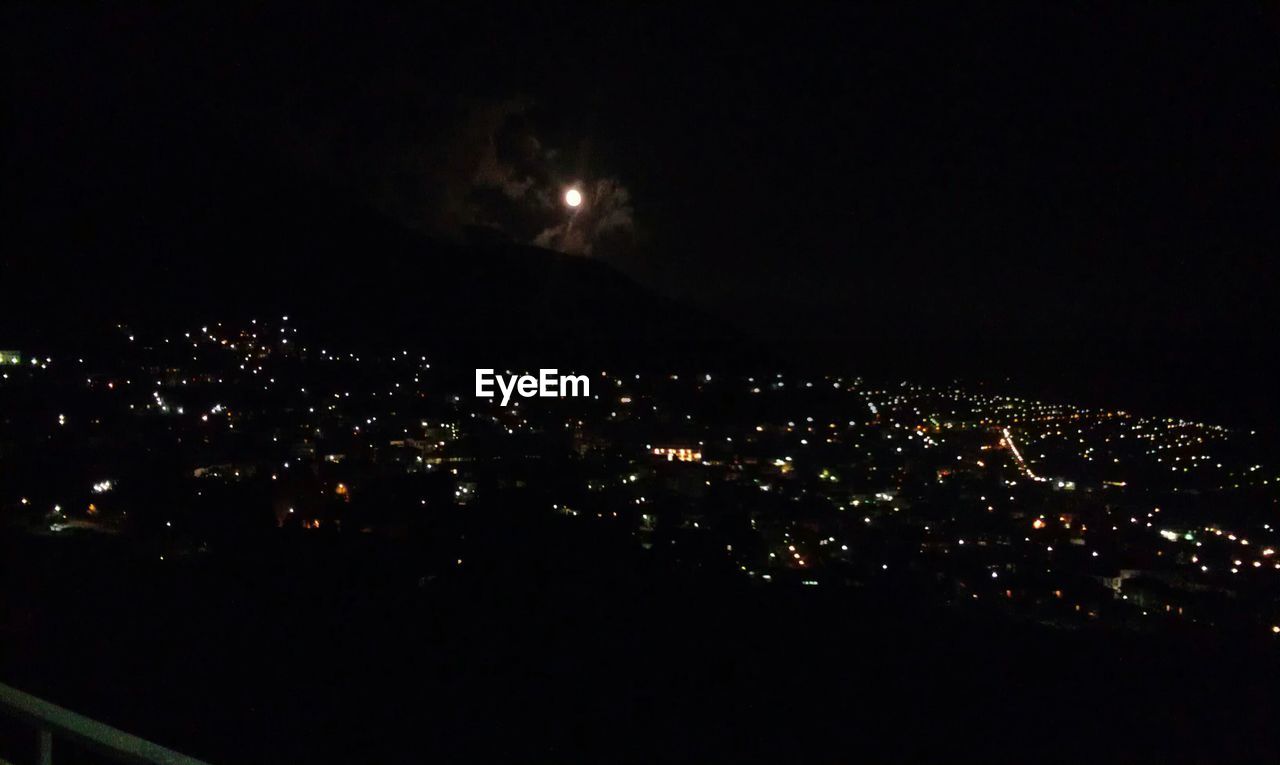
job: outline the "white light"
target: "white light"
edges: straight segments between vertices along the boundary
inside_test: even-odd
[[[570,188],[565,194],[565,202],[569,207],[574,208],[579,207],[582,203],[583,199],[581,193],[576,189]]]

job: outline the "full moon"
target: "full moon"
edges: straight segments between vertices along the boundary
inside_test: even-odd
[[[564,198],[567,205],[572,208],[575,208],[581,205],[582,201],[582,194],[576,189],[569,189],[565,194]]]

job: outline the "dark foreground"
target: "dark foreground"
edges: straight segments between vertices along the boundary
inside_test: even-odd
[[[472,529],[462,565],[425,541],[272,535],[223,551],[160,562],[123,538],[10,536],[4,540],[0,674],[6,682],[212,763],[271,762],[637,761],[706,760],[731,761],[1059,761],[1123,762],[1220,761],[1264,756],[1277,715],[1275,645],[1216,633],[1168,635],[1056,630],[1007,620],[980,608],[916,610],[908,592],[751,585],[712,571],[661,572],[640,550],[604,545],[583,528],[559,522],[516,530]],[[0,758],[30,762],[29,739],[5,723]],[[65,746],[58,761],[77,761]]]

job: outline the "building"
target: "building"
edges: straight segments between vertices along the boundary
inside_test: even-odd
[[[697,447],[681,446],[660,446],[658,447],[653,447],[651,451],[654,456],[663,457],[668,461],[675,461],[688,462],[701,461],[702,457],[701,449]]]

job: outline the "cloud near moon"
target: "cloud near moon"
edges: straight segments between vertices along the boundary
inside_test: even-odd
[[[361,106],[358,119],[348,116],[303,136],[294,146],[294,155],[327,178],[352,189],[376,209],[412,229],[456,239],[479,238],[540,246],[572,254],[596,255],[628,247],[634,238],[635,224],[630,194],[619,180],[593,170],[583,137],[567,135],[563,140],[570,148],[547,146],[535,122],[536,104],[530,99],[482,100],[444,104],[428,99],[415,99],[412,93],[394,93]],[[582,193],[582,205],[571,209],[565,205],[564,192],[571,186]]]
[[[490,124],[478,167],[467,196],[468,204],[461,217],[467,224],[501,232],[511,240],[576,254],[593,255],[602,247],[624,245],[635,231],[634,215],[629,191],[613,177],[582,177],[573,173],[570,166],[583,167],[585,158],[545,146],[535,131],[527,102],[514,102]],[[580,204],[569,209],[566,204],[565,187],[571,187],[581,193]]]

